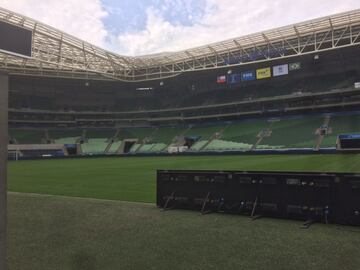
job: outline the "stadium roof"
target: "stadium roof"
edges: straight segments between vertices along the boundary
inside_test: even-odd
[[[189,71],[211,69],[222,67],[241,65],[251,63],[295,56],[350,46],[360,45],[360,9],[325,17],[223,41],[181,51],[132,57],[120,55],[110,52],[25,16],[0,8],[0,21],[23,27],[33,31],[32,58],[24,58],[0,52],[0,69],[7,71],[11,74],[17,74],[71,78],[120,80],[127,81],[137,81],[170,77]]]

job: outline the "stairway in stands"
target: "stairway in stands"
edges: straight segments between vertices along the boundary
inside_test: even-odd
[[[210,138],[200,149],[200,151],[206,149],[206,147],[214,141],[214,140],[221,139],[222,135],[227,128],[228,128],[229,124],[227,125],[219,131],[214,133]]]
[[[267,128],[260,131],[257,136],[257,140],[255,144],[252,146],[251,150],[253,150],[257,148],[263,140],[263,139],[271,136],[272,132],[272,127],[275,121],[271,121],[270,120],[269,125]],[[280,120],[275,120],[278,121]]]
[[[105,153],[109,153],[111,152],[110,150],[114,147],[112,147],[113,145],[118,139],[120,133],[120,129],[117,129],[115,133],[112,137],[113,138],[109,138],[108,140],[108,144],[105,150]],[[117,152],[116,149],[115,152]]]
[[[326,115],[323,122],[322,126],[318,129],[316,130],[315,134],[319,136],[318,137],[314,147],[314,150],[318,151],[320,148],[323,141],[325,137],[325,135],[330,134],[332,133],[332,129],[329,127],[330,119],[331,121],[331,117],[330,115]]]

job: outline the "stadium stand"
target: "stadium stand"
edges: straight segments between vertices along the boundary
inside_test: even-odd
[[[329,121],[330,134],[327,135],[326,134],[321,146],[324,147],[334,147],[336,143],[337,137],[340,134],[355,133],[360,134],[360,115],[358,114],[350,114],[345,115],[335,115],[331,117],[330,122]]]
[[[78,140],[81,137],[63,137],[65,138],[60,138],[55,140],[55,143],[60,144],[76,144]]]
[[[55,143],[62,144],[76,144],[79,139],[82,135],[82,130],[78,129],[53,129],[55,130],[50,130],[49,133],[50,138],[54,140]]]
[[[208,142],[208,140],[200,140],[196,142],[195,142],[191,147],[190,149],[194,151],[199,151],[205,147],[205,146]],[[218,149],[213,149],[216,150]]]
[[[213,134],[222,130],[224,126],[220,125],[193,125],[185,134],[185,136],[196,136],[200,137],[201,140],[209,140]]]
[[[65,144],[69,153],[100,154],[149,153],[165,152],[169,147],[187,149],[191,151],[243,151],[261,149],[274,149],[303,148],[316,150],[335,146],[337,135],[343,133],[359,133],[359,115],[344,112],[358,111],[360,104],[360,92],[355,86],[360,80],[360,39],[351,37],[360,37],[360,11],[351,11],[324,19],[301,23],[301,27],[288,26],[280,29],[251,35],[257,44],[248,44],[248,37],[235,39],[244,46],[240,49],[233,40],[218,43],[209,50],[210,45],[181,52],[153,55],[140,59],[136,57],[130,59],[96,48],[97,53],[87,51],[91,47],[73,37],[69,38],[84,46],[74,46],[72,42],[64,53],[64,62],[74,56],[67,55],[70,50],[80,58],[88,54],[96,59],[91,66],[96,70],[88,70],[89,66],[73,67],[82,72],[74,74],[61,68],[57,62],[47,66],[47,75],[43,77],[43,71],[35,73],[34,67],[46,65],[41,59],[32,57],[33,64],[26,61],[20,66],[17,57],[2,57],[4,69],[10,74],[9,79],[9,144]],[[54,42],[49,42],[46,52],[58,52],[57,37],[68,35],[40,23],[45,36]],[[34,51],[45,51],[39,45],[44,39],[42,32],[34,31],[33,45]],[[255,72],[269,67],[269,75],[260,79]],[[30,18],[22,17],[28,28],[34,23]],[[262,51],[265,47],[275,49],[267,55]],[[124,70],[108,70],[109,67],[123,67]],[[5,22],[13,18],[9,15],[0,19]],[[55,65],[58,69],[54,78],[51,74]],[[281,74],[273,72],[280,67],[284,67]],[[279,31],[286,35],[279,41]],[[241,77],[250,71],[251,76],[246,78]],[[284,46],[293,42],[298,46]],[[96,58],[100,55],[112,55],[108,57]],[[336,26],[337,30],[328,35]],[[51,56],[46,59],[59,59]],[[224,81],[217,81],[220,76]]]
[[[150,128],[146,127],[144,128],[138,127],[134,127],[136,128],[121,128],[118,137],[120,139],[126,139],[135,138],[141,141],[147,138],[151,137],[151,135],[156,131],[154,128]]]
[[[121,147],[122,142],[123,141],[120,140],[112,142],[109,148],[108,149],[107,153],[112,154],[116,154],[119,149],[120,145]]]
[[[44,130],[40,129],[9,129],[9,134],[10,140],[14,140],[17,144],[38,144],[43,143],[44,135],[45,135]]]
[[[141,147],[136,150],[136,152],[141,153],[155,153],[164,151],[164,150],[167,146],[167,144],[161,143],[151,143],[149,144],[145,144],[141,145]]]
[[[64,128],[62,129],[53,129],[49,130],[49,135],[51,138],[56,140],[57,139],[71,137],[81,137],[82,133],[82,130],[80,129],[68,129]]]
[[[292,118],[288,118],[278,119],[278,121],[274,122],[271,128],[271,135],[263,139],[261,143],[267,145],[278,148],[312,148],[315,146],[316,138],[316,131],[321,125],[323,121],[324,117],[320,116],[305,116],[307,117]]]
[[[130,142],[129,153],[153,153],[165,151],[169,145],[183,146],[187,139],[195,139],[189,151],[242,151],[256,149],[316,148],[318,143],[320,147],[335,147],[338,134],[355,133],[360,133],[360,114],[356,112],[339,113],[275,117],[255,119],[248,119],[240,121],[230,121],[184,126],[163,126],[138,128],[140,127],[113,129],[52,129],[48,130],[28,129],[10,129],[10,138],[13,144],[35,144],[43,143],[70,144],[81,144],[82,154],[112,154],[121,153],[121,148],[126,141]],[[321,134],[323,138],[319,141]],[[43,139],[48,136],[48,140]]]
[[[223,140],[230,141],[243,144],[247,147],[249,145],[254,145],[256,142],[256,137],[259,132],[263,129],[267,127],[268,125],[267,121],[263,119],[251,119],[253,120],[249,120],[238,122],[236,122],[228,126],[224,131],[222,137]]]
[[[206,146],[205,150],[225,151],[235,150],[238,151],[250,150],[252,147],[252,145],[250,144],[241,143],[229,141],[215,139]]]
[[[44,120],[52,116],[54,111],[60,112],[54,118],[71,123],[76,118],[83,120],[91,117],[83,114],[77,116],[75,112],[91,111],[93,120],[104,118],[97,114],[116,112],[125,112],[121,115],[125,119],[134,119],[136,112],[143,112],[142,116],[180,116],[184,113],[171,110],[175,108],[188,108],[192,106],[209,106],[244,101],[254,101],[266,98],[281,98],[296,93],[300,95],[319,94],[323,92],[338,89],[350,89],[358,79],[359,69],[356,64],[357,49],[342,49],[342,53],[333,51],[322,53],[320,63],[314,63],[313,56],[303,56],[295,61],[301,61],[301,69],[281,78],[270,78],[266,80],[258,80],[236,84],[220,85],[213,81],[219,73],[225,71],[208,71],[203,75],[191,74],[181,74],[176,81],[169,79],[164,81],[166,87],[158,88],[152,81],[147,84],[155,89],[148,92],[132,91],[123,85],[112,83],[105,84],[101,86],[95,82],[85,87],[80,84],[67,80],[52,82],[51,79],[27,78],[15,77],[9,81],[12,88],[24,91],[29,84],[35,85],[39,88],[47,88],[49,84],[65,95],[52,97],[52,101],[44,102],[52,113],[43,115]],[[25,93],[13,92],[10,98],[10,120],[15,119],[23,121],[29,121],[22,118],[24,114],[29,115],[34,110],[44,110],[44,106],[39,106],[40,101],[46,93],[41,92],[38,97],[34,92],[31,97]],[[66,86],[70,84],[75,84],[77,88],[77,95],[84,96],[83,104],[74,104],[77,99],[73,99],[74,91],[68,92]],[[196,115],[210,114],[211,110],[207,107],[206,112],[202,108],[192,112]],[[189,85],[193,84],[194,79],[197,83],[194,90],[189,90]],[[153,114],[146,111],[155,110],[170,110],[166,112],[159,111]],[[264,65],[257,64],[247,68],[255,69]],[[233,72],[242,72],[242,68],[234,68]],[[40,117],[39,112],[30,118],[36,119]],[[104,88],[103,92],[99,92],[99,87]],[[105,102],[106,111],[102,111]],[[24,109],[23,103],[28,104]],[[220,112],[214,108],[213,112]],[[249,105],[249,109],[255,107]]]
[[[131,148],[129,152],[130,153],[134,154],[135,153],[137,152],[142,145],[143,144],[135,143]]]
[[[104,154],[107,146],[108,146],[109,143],[106,138],[92,138],[94,139],[89,139],[81,145],[81,147],[82,153],[87,154]]]
[[[91,138],[111,138],[116,134],[116,130],[114,129],[86,129],[86,138],[90,139]]]
[[[181,127],[172,126],[174,127],[158,127],[151,137],[152,141],[155,142],[167,144],[167,145],[171,143],[176,136],[179,136],[184,133],[185,129],[180,126]]]

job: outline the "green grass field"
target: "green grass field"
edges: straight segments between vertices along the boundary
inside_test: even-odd
[[[301,222],[295,221],[263,218],[252,222],[247,217],[235,215],[215,214],[200,216],[198,212],[177,210],[162,212],[152,204],[135,203],[16,193],[9,196],[9,258],[10,270],[146,270],[150,269],[159,270],[171,269],[176,270],[283,270],[358,270],[360,263],[359,249],[360,243],[360,228],[348,227],[333,225],[315,224],[308,230],[299,229]]]
[[[35,193],[118,200],[141,202],[155,202],[155,177],[157,169],[178,169],[251,170],[327,171],[336,172],[360,172],[360,155],[347,154],[349,155],[273,155],[251,156],[219,156],[175,157],[147,157],[113,158],[74,159],[52,160],[21,161],[9,163],[9,191]]]
[[[300,230],[301,221],[271,219],[267,218],[251,221],[246,216],[215,214],[200,216],[198,212],[177,210],[162,212],[155,206],[155,174],[157,169],[263,170],[326,171],[349,172],[360,172],[360,155],[313,155],[269,156],[260,156],[148,157],[45,160],[9,162],[9,252],[8,261],[10,270],[46,270],[50,269],[69,270],[155,269],[234,270],[242,269],[249,270],[326,270],[358,270],[360,263],[360,228],[334,225],[315,224],[308,230]]]

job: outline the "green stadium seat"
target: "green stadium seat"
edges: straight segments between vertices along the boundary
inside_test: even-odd
[[[151,136],[152,142],[163,143],[167,145],[171,143],[174,138],[175,137],[181,135],[184,131],[184,129],[180,127],[159,127]]]
[[[185,136],[197,136],[201,137],[202,140],[206,140],[210,139],[213,134],[220,131],[225,127],[221,125],[202,126],[198,125],[200,126],[194,126],[185,133]]]
[[[111,138],[115,135],[116,131],[115,129],[86,129],[86,137],[89,138]]]
[[[40,129],[9,129],[9,136],[16,139],[17,143],[20,144],[41,144],[45,134],[44,130]]]
[[[149,144],[144,144],[136,151],[139,153],[153,153],[160,152],[164,150],[165,147],[166,149],[167,144],[161,143],[151,143]]]
[[[256,137],[259,132],[265,128],[269,127],[269,123],[265,120],[262,119],[260,120],[255,119],[255,120],[244,121],[235,123],[230,125],[225,129],[221,138],[223,140],[230,141],[238,143],[242,143],[246,145],[252,145],[257,141]]]
[[[153,128],[123,128],[125,129],[120,129],[119,137],[118,138],[122,140],[125,139],[135,139],[135,138],[141,141],[145,138],[151,136],[155,131],[155,129]]]
[[[324,116],[307,116],[309,117],[291,118],[282,119],[279,121],[274,122],[271,128],[272,132],[270,137],[265,137],[261,142],[263,150],[268,145],[271,149],[276,148],[312,148],[315,146],[318,135],[315,134],[316,130],[323,124],[324,120]],[[261,148],[259,145],[257,148]]]
[[[110,149],[109,147],[108,153],[114,153],[112,154],[116,153],[120,146],[121,146],[122,142],[123,141],[116,141],[112,143]]]
[[[200,150],[205,146],[208,141],[209,140],[202,140],[195,142],[191,147],[190,149],[195,151],[199,151]]]
[[[87,139],[89,140],[85,143],[81,144],[81,148],[83,153],[88,154],[100,154],[104,153],[107,146],[108,145],[107,138],[95,138],[93,139]]]
[[[238,150],[242,151],[246,150],[250,150],[252,146],[251,144],[240,143],[236,142],[221,140],[216,139],[208,143],[210,144],[206,146],[205,150],[226,151],[224,150]]]
[[[142,144],[136,143],[131,147],[131,148],[129,152],[131,153],[135,153],[139,148],[141,145]]]
[[[328,135],[325,135],[324,139],[322,143],[321,147],[335,147],[336,145],[337,136],[340,134],[355,133],[360,133],[360,115],[345,115],[343,116],[335,116],[331,117],[330,121],[329,126],[332,130],[332,133]]]
[[[76,144],[77,141],[79,137],[64,137],[66,138],[61,138],[53,140],[55,141],[55,143],[60,144]]]

